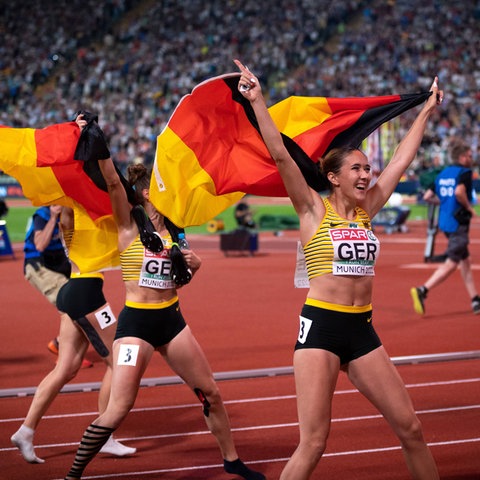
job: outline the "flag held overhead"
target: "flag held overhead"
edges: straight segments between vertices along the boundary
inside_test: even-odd
[[[83,273],[119,267],[119,255],[117,245],[117,231],[113,216],[108,192],[99,185],[98,179],[92,177],[84,167],[84,163],[75,159],[74,155],[80,136],[80,130],[75,122],[54,125],[41,129],[0,127],[0,169],[18,180],[21,186],[24,194],[35,206],[57,204],[73,208],[75,215],[75,230],[69,250],[69,257]]]
[[[150,199],[157,209],[180,227],[203,224],[234,204],[246,193],[263,196],[287,196],[281,177],[261,137],[255,117],[249,103],[238,91],[239,73],[233,73],[210,79],[198,85],[179,102],[168,123],[157,139],[156,155],[150,189]],[[370,97],[329,98],[325,97],[290,97],[268,108],[282,135],[285,144],[310,186],[320,192],[326,185],[318,170],[317,161],[331,148],[347,145],[358,147],[365,138],[382,124],[425,101],[431,92],[417,94]]]

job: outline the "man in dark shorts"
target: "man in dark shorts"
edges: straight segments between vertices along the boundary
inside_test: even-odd
[[[425,201],[439,204],[439,227],[446,235],[448,242],[445,261],[439,266],[422,286],[412,288],[411,293],[414,309],[419,314],[425,314],[425,300],[429,291],[441,283],[460,267],[460,272],[471,302],[471,307],[474,314],[480,314],[480,299],[475,286],[468,247],[469,241],[469,230],[471,218],[476,214],[472,204],[473,200],[472,171],[473,160],[471,147],[459,140],[455,140],[451,147],[451,156],[453,164],[445,168],[436,176],[434,184],[429,187],[423,197]]]

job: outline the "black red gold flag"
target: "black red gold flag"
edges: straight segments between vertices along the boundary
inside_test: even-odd
[[[80,135],[80,131],[75,121],[54,125],[41,129],[0,127],[0,169],[18,180],[25,196],[36,206],[58,204],[73,208],[75,216],[75,230],[69,250],[69,257],[79,268],[82,273],[85,273],[119,267],[119,256],[117,244],[117,233],[108,193],[97,185],[95,181],[84,169],[84,163],[73,158]]]
[[[203,224],[236,202],[245,194],[282,197],[287,195],[279,173],[261,137],[254,114],[249,103],[237,90],[239,74],[229,74],[210,79],[198,85],[179,102],[168,123],[157,139],[157,148],[150,189],[150,198],[158,210],[180,227]],[[425,101],[431,93],[426,93],[372,97],[355,97],[337,98],[292,96],[268,108],[282,135],[285,144],[310,186],[318,191],[324,190],[325,183],[317,168],[318,159],[332,148],[347,144],[358,147],[365,138],[382,124]]]

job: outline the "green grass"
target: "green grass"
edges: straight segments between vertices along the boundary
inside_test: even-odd
[[[251,205],[251,208],[254,214],[254,219],[258,225],[260,217],[265,214],[281,215],[282,216],[296,215],[292,205]],[[222,220],[224,224],[224,231],[229,231],[234,230],[237,226],[234,216],[234,206],[227,209],[217,216],[216,215],[215,220]],[[186,229],[187,233],[211,234],[207,231],[208,222],[205,224],[200,226],[190,227]]]
[[[258,225],[260,217],[265,214],[282,215],[296,215],[293,206],[289,205],[252,205],[251,207],[254,213],[254,219]],[[225,231],[229,231],[235,229],[236,225],[234,217],[234,207],[230,207],[215,218],[223,220],[225,227]],[[414,204],[412,205],[408,205],[411,211],[409,218],[409,220],[425,220],[427,217],[427,205],[420,205]],[[187,228],[187,233],[208,233],[207,228],[207,224],[200,226]]]
[[[35,211],[36,207],[16,207],[9,206],[9,213],[5,218],[10,239],[11,242],[23,242],[25,237],[26,227],[29,218]],[[254,212],[254,217],[257,222],[261,215],[266,213],[278,215],[295,215],[294,208],[290,205],[277,205],[273,206],[267,205],[256,205],[251,208]],[[236,228],[236,223],[234,217],[234,207],[230,207],[215,218],[224,222],[224,231],[230,231]],[[204,225],[186,228],[187,233],[210,234],[207,229],[208,223]]]
[[[11,242],[23,242],[25,234],[28,218],[32,215],[36,207],[11,207],[8,214],[5,219],[7,222],[7,227]],[[259,224],[259,219],[263,214],[284,215],[295,215],[295,211],[291,205],[252,205],[252,209],[254,213],[254,220]],[[236,223],[234,217],[234,207],[230,207],[215,218],[224,222],[224,231],[230,231],[236,228]],[[410,215],[407,221],[427,219],[427,209],[426,205],[421,205],[413,204],[408,206],[411,211]],[[209,223],[203,225],[187,228],[187,233],[205,234],[210,235],[207,228]],[[480,206],[476,206],[477,213],[480,213]]]
[[[25,237],[27,223],[30,216],[33,214],[37,207],[28,206],[24,207],[13,207],[9,206],[9,211],[5,219],[7,223],[7,229],[9,236],[11,242],[23,242]]]

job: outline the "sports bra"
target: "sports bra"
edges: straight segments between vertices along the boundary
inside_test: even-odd
[[[326,211],[317,231],[304,247],[305,260],[309,280],[319,276],[331,273],[335,275],[374,276],[374,266],[380,252],[380,243],[371,228],[371,222],[367,213],[359,207],[356,208],[356,215],[354,220],[348,220],[339,216],[327,199],[323,198]]]
[[[139,286],[161,289],[165,289],[176,288],[172,276],[170,253],[172,242],[171,237],[162,238],[164,248],[161,252],[157,253],[149,251],[142,243],[138,234],[135,239],[124,251],[120,253],[120,261],[122,273],[122,277],[124,281],[138,281]]]

